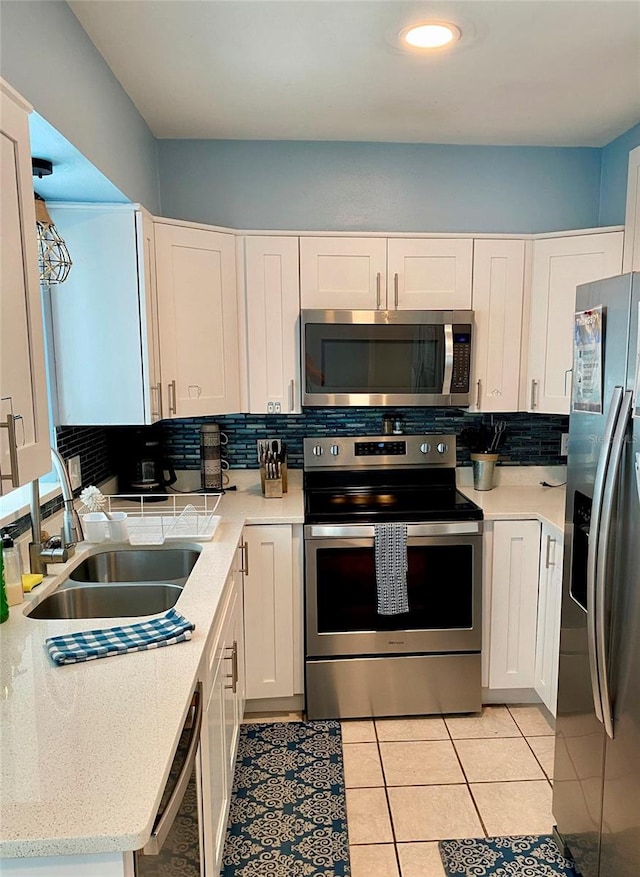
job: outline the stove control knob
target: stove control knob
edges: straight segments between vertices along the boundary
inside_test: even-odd
[[[429,443],[425,442],[420,445],[420,449],[421,453],[426,454],[428,454],[431,450],[431,446]]]
[[[330,454],[334,456],[338,456],[340,452],[340,449],[338,445],[332,445],[330,448]]]
[[[321,456],[324,452],[324,448],[320,445],[315,445],[313,448],[313,454],[316,456]]]
[[[440,442],[437,446],[436,450],[439,454],[443,454],[447,452],[448,448],[448,446],[445,442]]]

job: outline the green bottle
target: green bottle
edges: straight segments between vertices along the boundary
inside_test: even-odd
[[[0,540],[0,623],[5,622],[9,616],[9,610],[6,593],[5,584],[3,558],[3,552]]]

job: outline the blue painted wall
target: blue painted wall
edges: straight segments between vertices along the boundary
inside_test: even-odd
[[[630,150],[640,145],[640,123],[618,137],[602,149],[601,170],[601,193],[600,198],[599,225],[607,225],[624,224],[628,168],[628,155]]]
[[[600,187],[600,150],[596,148],[510,147],[331,142],[159,140],[158,146],[162,214],[169,217],[246,228],[355,231],[531,233],[597,226],[598,222]]]
[[[159,191],[157,171],[156,140],[102,57],[95,48],[68,5],[60,0],[18,2],[3,0],[0,4],[0,74],[52,125],[132,201],[140,201],[152,212],[159,212]]]

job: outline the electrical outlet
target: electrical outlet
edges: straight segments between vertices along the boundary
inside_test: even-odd
[[[569,433],[561,433],[561,441],[560,456],[568,456],[569,446]]]
[[[80,457],[81,456],[77,455],[67,460],[67,466],[72,490],[76,490],[82,486],[82,481]]]

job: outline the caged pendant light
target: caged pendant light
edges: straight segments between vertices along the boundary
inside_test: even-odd
[[[67,278],[73,264],[67,247],[49,214],[44,199],[34,192],[35,200],[36,224],[39,253],[39,266],[40,282],[49,285],[64,283]],[[47,160],[34,158],[32,162],[33,174],[41,178],[52,173],[52,162]]]

